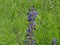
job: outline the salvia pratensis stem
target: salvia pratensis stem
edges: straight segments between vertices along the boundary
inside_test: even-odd
[[[26,37],[27,35],[27,39],[28,40],[24,41],[30,45],[33,45],[35,43],[35,39],[33,39],[34,34],[33,31],[34,30],[36,30],[36,25],[35,20],[38,13],[36,12],[35,7],[33,4],[29,10],[28,17],[28,23],[29,21],[27,32]]]

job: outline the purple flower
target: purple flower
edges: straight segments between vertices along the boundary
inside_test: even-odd
[[[29,34],[25,35],[28,36],[29,36]]]
[[[32,45],[36,42],[33,38],[34,35],[33,30],[36,30],[36,26],[35,19],[36,18],[38,13],[35,11],[34,5],[33,4],[29,11],[28,16],[28,22],[29,22],[28,26],[27,35],[26,33],[27,39],[30,45]]]
[[[34,33],[32,33],[32,36],[34,36]]]
[[[53,38],[52,40],[52,44],[56,44],[56,38]]]
[[[28,28],[27,32],[29,33],[30,32],[31,34],[31,28]]]
[[[33,25],[31,24],[29,24],[29,28],[31,29]]]
[[[29,27],[27,31],[28,32],[30,32],[31,31]]]
[[[35,10],[35,8],[30,9],[33,10]]]
[[[38,13],[35,11],[34,12],[34,17],[35,19]]]
[[[31,21],[32,20],[32,16],[31,11],[28,15],[28,21]]]
[[[33,29],[36,30],[36,28]]]
[[[32,43],[35,43],[36,41],[37,40],[33,40]]]

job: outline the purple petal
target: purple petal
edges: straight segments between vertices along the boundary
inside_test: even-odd
[[[53,38],[52,43],[56,43],[56,38]]]
[[[30,28],[29,30],[28,28],[27,32],[31,32]]]
[[[33,40],[32,43],[32,45],[37,41],[35,40]]]
[[[36,17],[38,13],[34,11],[34,17]]]
[[[29,28],[32,28],[33,25],[31,24],[29,24]]]
[[[34,36],[33,32],[32,35],[33,36]]]
[[[28,16],[28,21],[31,21],[32,19],[32,14],[30,12]]]
[[[26,34],[26,36],[29,36],[29,34]]]

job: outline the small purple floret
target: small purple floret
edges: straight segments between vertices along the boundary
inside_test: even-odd
[[[34,11],[34,17],[35,19],[38,13]]]

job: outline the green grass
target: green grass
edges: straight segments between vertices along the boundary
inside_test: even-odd
[[[25,45],[23,42],[26,38],[25,34],[26,35],[27,26],[28,22],[26,21],[27,19],[27,15],[28,9],[29,9],[31,4],[34,4],[36,7],[36,9],[38,13],[38,17],[36,19],[37,27],[36,25],[37,30],[35,32],[34,30],[35,36],[34,38],[36,39],[36,44],[34,45],[51,45],[52,38],[55,37],[57,40],[57,45],[60,45],[60,1],[58,0],[56,0],[56,3],[55,0],[52,1],[52,4],[48,4],[49,1],[47,0],[45,0],[46,5],[45,3],[44,5],[44,0],[0,0],[0,44],[5,45],[17,45],[19,44],[15,41],[17,40],[16,35],[14,32],[14,28],[15,26],[18,31],[19,36],[20,40],[20,44],[23,45]],[[46,9],[43,8],[47,7],[46,8]]]

